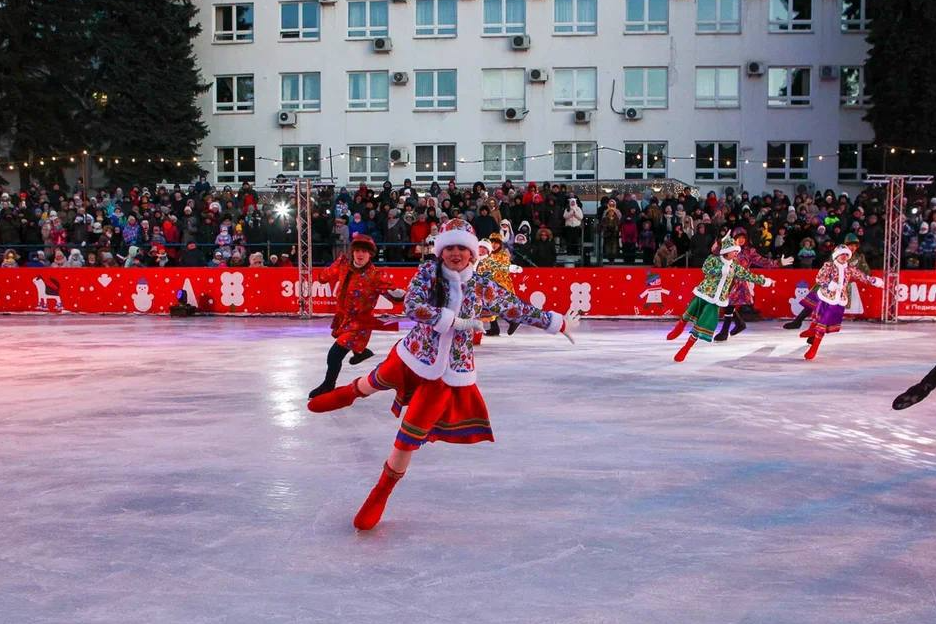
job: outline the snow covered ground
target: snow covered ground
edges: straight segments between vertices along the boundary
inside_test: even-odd
[[[816,362],[805,362],[803,341],[773,322],[756,323],[725,345],[699,344],[681,366],[671,360],[680,343],[663,340],[670,323],[593,321],[584,324],[577,345],[525,327],[511,338],[486,339],[478,355],[479,384],[489,404],[498,443],[462,447],[436,444],[419,451],[376,530],[361,535],[350,521],[376,479],[397,428],[387,392],[360,402],[337,416],[307,413],[304,396],[322,377],[329,338],[326,319],[200,318],[2,317],[0,334],[6,362],[0,378],[0,623],[147,623],[390,622],[716,624],[911,624],[936,620],[936,397],[904,412],[891,412],[890,401],[934,365],[936,324],[884,326],[851,323],[825,340]],[[371,347],[383,355],[398,335],[377,333]],[[341,383],[367,371],[376,359],[342,372]]]

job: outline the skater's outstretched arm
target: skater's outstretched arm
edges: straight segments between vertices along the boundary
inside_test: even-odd
[[[866,274],[859,269],[853,266],[849,266],[847,270],[849,277],[852,281],[860,282],[880,288],[884,286],[884,282],[883,279]]]
[[[481,311],[481,317],[495,316],[500,317],[512,323],[524,324],[546,330],[549,334],[555,334],[560,332],[567,333],[573,329],[573,321],[577,326],[577,314],[574,320],[568,315],[564,316],[556,312],[548,312],[524,302],[514,295],[491,280],[482,278]]]
[[[774,284],[774,280],[763,275],[752,273],[747,269],[740,265],[737,265],[735,274],[735,278],[739,280],[755,283],[764,286],[771,286]]]

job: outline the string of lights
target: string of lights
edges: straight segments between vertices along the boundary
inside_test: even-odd
[[[117,168],[123,164],[147,163],[174,164],[178,168],[187,163],[203,165],[231,164],[232,159],[177,158],[161,156],[119,156],[111,154],[90,154],[87,149],[78,154],[56,155],[45,157],[37,157],[27,160],[0,160],[0,170],[14,171],[19,168],[58,167],[66,162],[71,166],[87,158],[99,164]],[[529,161],[561,155],[590,157],[592,151],[622,154],[640,161],[644,159],[642,147],[637,152],[602,145],[584,152],[549,150],[543,153],[511,157],[480,159],[457,158],[458,164],[478,164]],[[407,166],[409,162],[399,162],[387,157],[355,155],[349,152],[339,152],[327,155],[319,154],[318,161],[342,160],[367,161],[385,163],[389,166]],[[742,164],[769,168],[771,161],[786,165],[788,158],[767,159],[739,158],[736,162],[730,159],[707,157],[707,161],[730,167]],[[871,149],[880,150],[890,154],[934,154],[934,150],[874,144]],[[660,152],[646,155],[654,163],[666,160],[674,163],[678,161],[697,161],[696,154],[680,155],[667,155]],[[840,152],[791,157],[792,162],[819,161],[840,158]],[[294,169],[300,163],[296,161],[287,161],[280,157],[259,156],[255,155],[253,160],[271,162],[276,166],[287,164]],[[243,161],[248,158],[240,154],[237,160]],[[642,146],[649,142],[634,142]],[[432,163],[426,163],[426,169],[431,168]],[[447,167],[449,163],[443,160],[442,165]]]

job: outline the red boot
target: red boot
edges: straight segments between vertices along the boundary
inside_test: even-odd
[[[680,319],[676,325],[668,334],[666,338],[668,340],[673,340],[677,338],[683,331],[687,323],[685,320]]]
[[[812,342],[810,347],[808,351],[803,355],[806,360],[810,360],[814,359],[818,351],[820,343],[821,343],[823,336],[822,334],[815,334],[812,338]]]
[[[816,324],[812,323],[808,328],[799,334],[799,337],[804,338],[809,338],[814,336],[816,332]]]
[[[481,332],[474,332],[473,334],[472,341],[474,346],[478,346],[482,343],[483,333]]]
[[[687,341],[677,354],[674,357],[674,361],[679,362],[684,361],[690,349],[693,347],[697,340],[697,337],[691,335]]]
[[[360,530],[370,530],[379,523],[389,497],[396,483],[404,476],[405,472],[396,472],[385,462],[379,481],[372,490],[354,519],[353,523],[354,527]]]
[[[357,388],[357,378],[350,384],[317,396],[309,400],[307,406],[310,411],[318,413],[329,412],[349,406],[358,398],[364,396]]]

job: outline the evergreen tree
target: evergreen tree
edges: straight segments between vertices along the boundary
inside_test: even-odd
[[[197,9],[190,0],[93,0],[99,7],[94,25],[97,46],[94,61],[93,91],[107,95],[93,126],[96,148],[111,158],[103,165],[112,183],[121,184],[162,180],[179,181],[192,179],[202,168],[192,161],[200,142],[208,133],[195,99],[209,87],[201,81],[193,51],[193,42],[201,28],[196,19]]]
[[[878,145],[917,148],[919,152],[915,155],[899,151],[895,154],[883,153],[887,172],[931,174],[936,173],[936,160],[928,151],[936,149],[936,117],[933,113],[933,104],[936,100],[936,48],[933,44],[932,34],[936,28],[936,3],[931,0],[868,0],[869,12],[877,18],[872,20],[868,39],[871,49],[865,66],[867,90],[871,97],[872,105],[865,119],[872,124]]]

